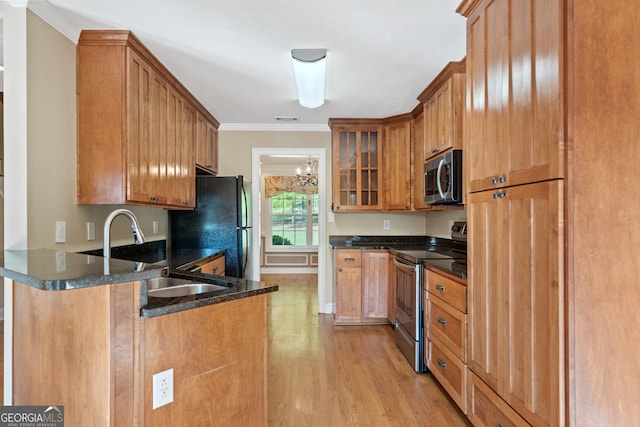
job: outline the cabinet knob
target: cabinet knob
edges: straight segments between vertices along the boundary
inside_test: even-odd
[[[436,154],[438,151],[437,147],[436,149],[432,149],[431,152],[432,154]]]
[[[211,270],[214,272],[218,271],[218,267],[215,267]]]
[[[446,370],[447,366],[447,364],[439,358],[438,358],[437,362],[439,366]]]
[[[435,286],[436,290],[437,290],[441,292],[445,292],[445,286],[441,285],[437,285]]]
[[[447,323],[446,319],[442,318],[443,317],[438,317],[437,320],[437,322],[446,327]]]
[[[342,272],[342,267],[339,267],[338,270],[340,272]]]

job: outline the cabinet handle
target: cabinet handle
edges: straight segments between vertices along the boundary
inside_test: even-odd
[[[501,176],[492,178],[492,184],[497,184],[506,182],[506,176],[502,175]]]
[[[493,198],[496,199],[500,198],[501,199],[505,197],[506,197],[507,193],[504,191],[498,191],[493,193]]]
[[[338,270],[340,272],[342,272],[342,267],[339,267]]]
[[[502,427],[504,426],[500,423],[496,424],[496,427]]]
[[[347,262],[354,262],[355,260],[355,258],[344,258],[344,261]]]
[[[439,358],[438,358],[437,362],[439,366],[446,370],[447,366],[447,364]]]
[[[446,327],[447,321],[443,318],[442,317],[438,317],[437,320],[437,322],[441,324]]]
[[[150,199],[150,200],[155,202],[156,201],[158,200],[158,197],[154,195],[155,196],[151,196]]]
[[[445,292],[445,286],[439,285],[437,285],[435,286],[436,290],[443,292]]]
[[[212,272],[214,272],[218,271],[218,267],[214,267],[212,270]]]
[[[437,147],[436,149],[432,149],[431,152],[432,154],[436,154],[438,151]]]

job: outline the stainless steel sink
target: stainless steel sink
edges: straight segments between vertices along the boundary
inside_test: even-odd
[[[148,296],[153,297],[170,298],[194,295],[210,292],[224,290],[228,288],[224,286],[208,283],[200,283],[189,280],[166,277],[151,279],[148,282]]]

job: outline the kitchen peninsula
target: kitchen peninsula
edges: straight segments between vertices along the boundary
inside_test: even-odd
[[[209,276],[209,282],[224,283],[226,289],[195,296],[164,298],[147,298],[147,284],[165,276],[172,270],[165,263],[147,264],[116,259],[110,259],[109,274],[104,274],[102,257],[43,249],[0,252],[0,275],[13,281],[13,405],[64,405],[67,425],[150,425],[202,425],[223,424],[266,425],[266,294],[277,290],[277,286],[261,286],[260,282]],[[173,368],[173,402],[153,409],[152,375]],[[198,281],[206,282],[207,275],[198,275]]]

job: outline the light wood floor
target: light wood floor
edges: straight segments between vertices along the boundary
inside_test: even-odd
[[[332,315],[317,314],[317,275],[262,275],[260,280],[280,285],[279,291],[269,295],[268,392],[268,426],[424,426],[428,427],[469,426],[466,418],[446,395],[430,374],[415,374],[396,346],[392,326],[334,326]]]

